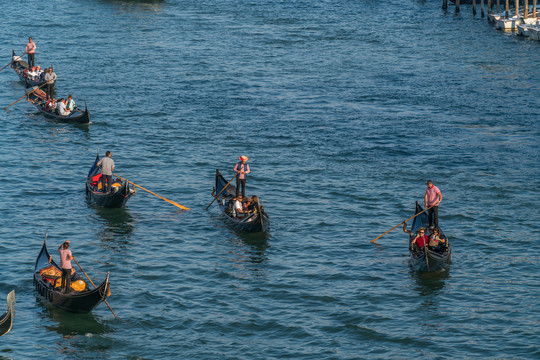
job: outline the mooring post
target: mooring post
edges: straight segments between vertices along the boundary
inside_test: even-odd
[[[448,0],[443,0],[443,2],[442,9],[446,10],[448,6]]]
[[[537,11],[536,13],[537,9],[536,7],[537,3],[537,0],[533,0],[533,12],[532,17],[535,18],[537,17]]]
[[[488,0],[487,6],[487,10],[488,14],[490,14],[492,9],[492,0]]]
[[[484,0],[481,0],[481,16],[483,19],[484,15]]]
[[[505,0],[505,18],[508,19],[509,17],[509,0]]]
[[[460,0],[456,0],[455,3],[455,7],[456,7],[455,11],[456,13],[460,13]]]
[[[473,16],[476,15],[476,0],[473,0],[472,3],[473,7],[472,5],[473,12]]]
[[[515,0],[515,16],[516,18],[519,17],[519,0]]]
[[[526,19],[528,18],[528,0],[524,0],[524,12],[523,16],[525,20]]]

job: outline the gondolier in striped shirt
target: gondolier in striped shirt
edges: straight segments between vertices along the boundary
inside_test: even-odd
[[[434,186],[432,180],[427,180],[427,187],[424,200],[425,200],[425,208],[431,207],[428,212],[429,226],[431,228],[438,228],[438,207],[442,199],[442,195],[438,187]]]
[[[28,55],[28,61],[29,69],[30,69],[35,66],[34,59],[36,47],[36,44],[33,42],[32,37],[29,37],[29,40],[26,46],[25,53],[29,54]]]
[[[101,167],[101,177],[102,191],[106,193],[111,192],[112,178],[112,171],[114,170],[115,166],[114,162],[112,158],[112,155],[110,151],[106,151],[106,156],[100,160],[97,164],[98,167]]]
[[[248,157],[246,156],[239,156],[240,162],[236,163],[236,164],[233,170],[234,171],[238,173],[238,175],[236,178],[236,197],[240,196],[239,195],[240,186],[242,186],[242,188],[241,192],[242,198],[245,198],[245,190],[246,178],[246,174],[250,173],[250,168],[248,164],[247,165]]]

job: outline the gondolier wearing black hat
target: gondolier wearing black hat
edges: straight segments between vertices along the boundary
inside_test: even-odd
[[[60,245],[58,249],[60,256],[60,266],[62,270],[61,291],[66,293],[70,291],[71,285],[72,267],[71,262],[74,258],[71,251],[69,248],[70,241],[66,241]]]

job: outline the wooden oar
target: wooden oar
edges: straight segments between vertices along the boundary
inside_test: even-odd
[[[18,102],[32,93],[36,91],[47,84],[47,82],[43,84],[29,93],[28,93],[10,105],[3,109],[6,110],[13,105]]]
[[[149,190],[142,187],[115,174],[112,174],[115,176],[125,181],[126,181],[134,186],[138,187],[143,190],[148,192],[156,196],[161,199],[166,201],[173,205],[185,210],[189,210],[191,209],[175,202],[165,198]]]
[[[95,287],[93,288],[97,288],[96,286],[86,273],[82,267],[80,265],[75,258],[74,256],[73,259],[79,267],[81,270],[92,284]],[[106,299],[104,299],[104,301],[109,308],[111,312],[112,312],[115,317],[116,319],[117,317],[110,305],[108,303]]]
[[[428,210],[435,206],[436,205],[430,206],[432,207],[427,208],[421,212],[418,213],[408,219],[403,221],[394,227],[376,238],[371,241],[371,243],[373,243],[380,238],[398,227],[404,223],[414,218]]]
[[[237,172],[235,175],[225,186],[217,195],[214,195],[214,198],[211,203],[207,206],[205,210],[207,210],[217,198],[227,187],[238,175],[241,172]]]

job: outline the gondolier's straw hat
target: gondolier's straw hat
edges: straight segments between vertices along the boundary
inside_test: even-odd
[[[239,159],[243,161],[248,161],[249,158],[246,156],[240,156]]]

